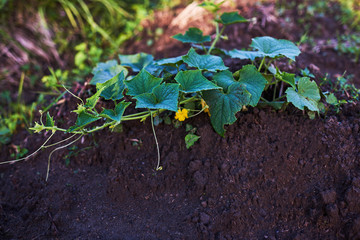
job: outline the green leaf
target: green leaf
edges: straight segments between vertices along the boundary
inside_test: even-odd
[[[253,61],[258,57],[264,57],[263,53],[262,53],[258,51],[247,51],[234,49],[230,51],[229,50],[228,54],[231,58],[246,59],[251,59],[249,60]]]
[[[189,65],[191,67],[195,67],[199,69],[200,70],[206,70],[212,72],[220,71],[228,69],[224,64],[222,59],[220,57],[211,55],[201,55],[197,54],[195,50],[191,48],[188,53],[188,54],[182,57],[183,61]]]
[[[121,65],[131,67],[134,72],[139,72],[144,68],[145,68],[150,65],[153,61],[154,57],[152,55],[144,53],[137,53],[139,54],[127,55],[118,55],[121,63]]]
[[[198,5],[199,6],[213,13],[215,13],[220,10],[220,6],[224,3],[224,1],[219,3],[220,4],[216,4],[212,2],[208,1],[204,1],[204,2]]]
[[[125,83],[128,89],[128,94],[132,96],[135,96],[146,93],[151,93],[154,88],[158,86],[159,86],[163,79],[161,78],[157,78],[152,75],[149,73],[144,69],[142,71],[133,78],[131,80],[125,81]]]
[[[199,141],[197,140],[201,137],[194,134],[190,133],[186,135],[185,138],[186,148],[188,149],[195,144],[196,141]]]
[[[96,67],[93,69],[92,74],[94,74],[94,76],[90,82],[90,84],[96,85],[98,83],[103,83],[111,79],[117,75],[122,71],[124,71],[124,73],[125,77],[128,73],[127,69],[122,66],[118,64],[116,60],[110,60],[112,61],[108,61],[105,63],[98,63]]]
[[[219,22],[225,25],[228,25],[236,23],[241,23],[249,21],[243,17],[236,12],[225,12],[220,16],[220,20]]]
[[[118,100],[122,98],[123,98],[123,92],[125,88],[125,86],[124,82],[125,78],[124,71],[122,71],[111,79],[103,83],[98,83],[97,85],[97,89],[103,89],[100,96],[106,99],[107,100],[111,99],[112,100]]]
[[[255,107],[260,99],[262,93],[267,83],[267,80],[263,77],[261,73],[259,73],[255,67],[256,66],[250,65],[245,65],[239,72],[240,76],[239,78],[239,82],[243,84],[251,95],[249,105]]]
[[[261,37],[253,38],[252,41],[251,46],[256,49],[262,54],[269,57],[274,58],[278,56],[284,56],[295,61],[295,57],[299,55],[301,52],[297,46],[293,43],[291,41],[280,39],[280,40],[267,36],[263,37]]]
[[[224,89],[225,93],[227,91],[229,86],[235,82],[236,82],[231,72],[227,70],[216,73],[213,77],[213,81],[219,86]]]
[[[2,126],[0,128],[0,137],[2,135],[6,135],[11,134],[11,133],[10,129],[6,128],[8,127]],[[35,122],[36,126],[40,126],[40,127],[37,128],[41,128],[41,125],[39,125],[39,124]]]
[[[187,71],[182,71],[178,73],[175,77],[175,79],[180,85],[180,91],[187,93],[193,93],[205,90],[217,89],[221,89],[219,87],[213,83],[203,76],[200,70],[189,70]]]
[[[96,105],[104,88],[104,87],[97,89],[97,92],[92,96],[86,99],[86,104],[84,106],[89,109],[93,109]]]
[[[96,116],[87,112],[83,111],[78,116],[75,125],[69,128],[68,131],[68,132],[72,132],[83,128],[87,125],[100,119],[101,117]]]
[[[79,67],[82,63],[83,64],[88,57],[84,52],[79,52],[75,55],[74,60],[74,62],[75,66]]]
[[[146,93],[133,97],[138,100],[137,101],[136,108],[160,109],[165,109],[176,112],[177,111],[179,92],[179,84],[171,83],[167,83],[169,84],[162,84],[156,87],[152,90],[152,93]]]
[[[325,95],[326,97],[326,102],[331,105],[338,105],[339,103],[339,102],[335,95],[333,94],[335,93],[331,93],[327,95]]]
[[[301,77],[298,83],[298,91],[295,89],[291,87],[288,88],[285,93],[286,93],[287,101],[290,102],[296,107],[304,111],[304,107],[307,107],[310,111],[314,111],[319,112],[318,104],[320,100],[320,96],[319,89],[316,83],[317,82],[312,81],[307,77]]]
[[[42,124],[40,125],[39,123],[35,122],[35,126],[30,128],[29,129],[33,131],[35,132],[33,133],[38,133],[42,131],[43,129],[44,131],[44,125]],[[4,128],[0,129],[0,135],[6,134],[6,129],[9,130],[9,134],[11,134],[11,130],[5,127],[5,129]],[[5,132],[3,131],[5,130]]]
[[[8,1],[9,0],[1,0],[0,3],[0,10],[5,6]]]
[[[182,57],[183,56],[180,56],[172,58],[167,58],[159,60],[156,61],[156,64],[161,65],[169,66],[173,67],[177,67],[178,66],[183,62]]]
[[[121,119],[125,110],[131,103],[129,102],[122,101],[115,105],[115,109],[113,110],[109,109],[105,109],[101,112],[100,116],[103,117],[116,121],[120,123],[121,121]]]
[[[93,68],[92,73],[93,74],[95,75],[97,72],[100,72],[110,68],[118,65],[118,62],[115,60],[110,60],[104,63],[104,62],[97,63],[96,67]]]
[[[203,92],[204,99],[209,106],[211,122],[215,130],[219,135],[224,136],[225,131],[223,126],[226,124],[233,124],[236,120],[235,114],[242,109],[243,106],[248,104],[250,100],[251,95],[240,82],[235,82],[229,86],[226,93],[222,91],[218,90],[212,90]]]
[[[47,112],[46,119],[45,127],[53,127],[55,126],[55,122],[53,118],[53,117],[50,116],[49,112]]]
[[[295,89],[296,89],[295,82],[295,74],[293,74],[285,72],[281,72],[280,74],[281,78],[281,80],[287,83],[293,87]]]
[[[316,115],[316,112],[310,111],[307,112],[307,113],[309,117],[311,120],[315,119]]]
[[[171,37],[173,38],[184,43],[199,43],[210,42],[211,40],[210,36],[209,35],[203,36],[203,32],[200,29],[196,28],[189,28],[184,35],[182,34],[177,34]]]

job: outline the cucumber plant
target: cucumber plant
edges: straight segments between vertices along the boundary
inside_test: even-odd
[[[36,132],[51,131],[51,135],[40,148],[44,148],[56,145],[45,145],[55,132],[63,132],[72,136],[58,143],[73,140],[55,149],[49,156],[49,166],[51,156],[53,152],[71,145],[85,135],[107,128],[113,129],[124,121],[138,120],[143,121],[150,118],[157,148],[158,158],[156,170],[161,170],[159,148],[154,127],[154,115],[158,116],[164,112],[175,112],[174,118],[178,121],[184,121],[203,112],[208,112],[212,126],[219,135],[224,136],[225,132],[224,126],[236,122],[237,113],[247,106],[269,105],[277,109],[283,108],[290,103],[302,110],[306,110],[314,113],[319,112],[319,108],[321,97],[320,91],[316,83],[307,76],[298,77],[293,74],[282,71],[276,67],[276,59],[281,58],[287,58],[292,62],[301,53],[297,46],[288,40],[279,40],[268,36],[253,38],[250,47],[254,50],[248,51],[234,49],[230,51],[216,48],[216,43],[223,37],[224,29],[229,25],[239,23],[245,23],[249,21],[235,12],[227,12],[220,14],[220,5],[207,2],[199,5],[213,12],[216,34],[213,40],[199,29],[191,28],[184,34],[178,34],[172,37],[184,43],[193,44],[186,55],[170,58],[155,60],[153,56],[145,53],[140,53],[132,55],[119,55],[120,65],[116,59],[99,64],[92,70],[94,76],[90,82],[96,89],[93,95],[84,101],[80,98],[74,95],[79,101],[78,107],[73,112],[77,114],[76,122],[69,128],[59,128],[48,112],[45,121],[36,122],[32,130]],[[229,58],[248,59],[251,64],[245,65],[232,73],[224,63],[223,58]],[[110,100],[114,102],[114,108],[98,110],[97,105],[100,99]],[[135,105],[135,109],[142,109],[136,113],[125,114],[126,110],[131,105]],[[189,148],[199,137],[193,137],[187,140]],[[262,93],[271,91],[272,98],[264,97]],[[221,53],[220,57],[214,53]]]

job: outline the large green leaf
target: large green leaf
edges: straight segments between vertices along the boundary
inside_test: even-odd
[[[161,65],[169,66],[173,67],[177,67],[178,66],[183,62],[182,57],[183,56],[179,56],[177,57],[161,59],[156,61],[156,64]]]
[[[97,89],[103,89],[100,95],[102,97],[106,99],[107,100],[111,99],[112,100],[118,100],[122,98],[123,98],[123,92],[125,88],[125,86],[124,82],[125,78],[124,71],[122,71],[111,79],[103,83],[98,83],[97,85]]]
[[[96,85],[98,83],[103,83],[111,79],[123,71],[125,76],[129,73],[128,72],[127,69],[122,66],[118,64],[116,60],[111,60],[104,63],[98,63],[96,67],[94,68],[92,72],[94,76],[90,82],[90,84]]]
[[[258,72],[254,65],[245,65],[239,72],[240,76],[239,78],[239,82],[243,84],[251,95],[249,105],[255,107],[260,99],[262,93],[267,83],[267,81],[263,76],[262,74]]]
[[[177,34],[171,37],[173,38],[184,43],[199,43],[210,42],[211,40],[210,36],[209,35],[203,36],[203,32],[200,29],[196,28],[189,28],[184,35],[182,34]]]
[[[299,79],[298,86],[298,90],[294,89],[293,87],[289,87],[286,91],[286,93],[287,101],[290,102],[296,107],[304,111],[304,107],[307,107],[310,111],[314,111],[319,112],[318,104],[321,98],[318,86],[317,86],[316,82],[312,81],[307,77],[303,77]]]
[[[106,62],[101,62],[97,63],[96,67],[93,68],[92,73],[93,74],[95,75],[97,72],[100,72],[110,68],[118,65],[118,62],[115,60],[110,60]]]
[[[181,71],[175,76],[175,80],[180,84],[180,91],[187,93],[192,93],[201,91],[206,90],[216,89],[220,89],[220,87],[216,85],[203,76],[200,70],[190,70],[186,71]]]
[[[260,57],[264,57],[263,53],[262,53],[259,51],[249,51],[233,49],[234,50],[229,51],[228,54],[231,58],[246,59],[250,59],[252,61],[256,59],[254,58]]]
[[[96,116],[85,111],[81,111],[83,112],[80,112],[77,118],[75,125],[69,128],[68,132],[72,132],[81,129],[87,125],[100,119],[101,117]]]
[[[135,96],[146,93],[151,93],[154,88],[158,86],[159,86],[163,79],[161,78],[157,78],[152,75],[149,73],[144,69],[142,71],[133,78],[131,80],[125,81],[126,87],[127,85],[128,90],[127,94],[132,95],[130,96]]]
[[[291,41],[280,39],[280,40],[267,36],[263,36],[265,37],[261,37],[253,38],[252,41],[251,46],[255,49],[259,50],[259,52],[265,56],[269,57],[274,58],[278,56],[284,56],[295,61],[295,57],[299,55],[301,52],[297,46],[293,43]]]
[[[235,82],[229,86],[227,92],[224,92],[220,90],[216,90],[204,91],[203,94],[204,99],[209,106],[211,122],[215,130],[219,135],[224,136],[225,131],[223,126],[226,124],[233,124],[236,120],[235,114],[241,110],[243,106],[248,104],[250,100],[251,95],[240,82]]]
[[[214,73],[213,80],[216,84],[217,85],[224,89],[225,93],[227,91],[229,86],[235,82],[236,82],[231,72],[227,70],[219,72],[215,74]]]
[[[100,116],[103,117],[116,121],[120,123],[121,121],[121,119],[125,110],[131,103],[129,102],[122,101],[115,105],[115,106],[114,110],[109,109],[105,109],[101,112]]]
[[[220,20],[219,22],[225,25],[228,25],[236,23],[241,23],[249,21],[243,17],[236,12],[225,12],[220,16]]]
[[[136,108],[160,109],[165,109],[176,112],[177,111],[179,91],[179,84],[171,83],[167,83],[169,84],[162,84],[156,87],[152,90],[152,93],[146,93],[139,95],[133,98],[137,99]]]
[[[220,71],[228,69],[229,68],[225,66],[223,61],[220,57],[211,55],[201,55],[197,54],[195,50],[192,47],[187,54],[188,55],[186,55],[182,57],[183,61],[189,65],[191,67],[195,67],[199,69],[200,70],[205,70],[213,72]]]
[[[152,55],[144,53],[137,53],[139,54],[127,55],[118,55],[121,63],[121,65],[131,67],[134,72],[139,72],[144,68],[152,64],[154,58]]]

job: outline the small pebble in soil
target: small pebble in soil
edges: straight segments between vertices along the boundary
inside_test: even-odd
[[[210,223],[210,219],[211,219],[209,215],[203,212],[201,212],[200,215],[200,223],[204,224],[205,225],[209,224]]]
[[[339,210],[336,204],[330,204],[326,206],[326,212],[328,216],[335,220],[338,220],[339,218]]]
[[[193,160],[195,161],[191,161],[188,168],[191,173],[198,171],[201,167],[202,166],[202,162],[199,160]]]
[[[193,176],[194,181],[197,186],[201,188],[202,188],[206,185],[207,181],[207,179],[204,175],[204,174],[199,171],[196,171]]]
[[[336,191],[333,189],[329,189],[331,190],[328,190],[321,192],[321,196],[324,203],[327,204],[334,203],[336,200]]]
[[[359,188],[352,186],[347,190],[345,195],[345,199],[348,205],[350,211],[354,211],[359,212],[360,210],[360,204],[359,206],[358,201],[360,198],[360,188]]]

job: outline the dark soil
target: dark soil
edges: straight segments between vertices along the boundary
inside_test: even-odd
[[[360,104],[346,104],[338,115],[331,113],[311,121],[307,115],[290,107],[284,113],[268,109],[253,109],[239,113],[237,122],[228,127],[224,139],[215,133],[206,114],[184,122],[195,126],[200,139],[189,151],[185,146],[185,124],[176,130],[172,125],[160,124],[156,129],[161,151],[163,171],[155,171],[156,161],[156,149],[150,123],[125,122],[121,133],[112,133],[106,130],[84,138],[76,145],[80,148],[91,147],[85,151],[60,150],[52,159],[49,181],[45,180],[49,149],[22,163],[0,166],[0,239],[220,239],[360,239]],[[328,72],[333,76],[347,71],[355,76],[354,81],[359,85],[360,69],[345,56],[340,56],[333,50],[319,46],[320,51],[314,52],[306,44],[303,48],[304,53],[297,59],[296,68],[310,67],[319,78]],[[260,7],[244,8],[251,14],[257,16],[260,23],[252,27],[239,25],[233,29],[245,42],[234,40],[226,44],[229,48],[246,46],[253,37],[259,36],[258,29],[270,36],[286,38],[289,33],[294,40],[298,40],[296,24],[282,26],[279,31],[273,27],[283,20],[276,15],[277,22],[268,22],[263,26],[264,10]],[[13,142],[34,151],[44,141],[45,135],[31,135],[23,132],[13,138]],[[74,120],[74,115],[67,113],[76,106],[76,102],[65,102],[62,108],[53,110],[65,126]],[[12,147],[2,147],[0,158],[6,160]],[[326,23],[323,31],[336,38],[334,29],[326,29]],[[177,52],[186,52],[186,47],[177,44]],[[70,161],[69,166],[64,162],[67,157]],[[242,63],[229,62],[233,65]],[[295,67],[288,69],[296,71]]]

